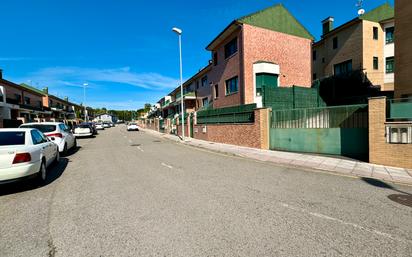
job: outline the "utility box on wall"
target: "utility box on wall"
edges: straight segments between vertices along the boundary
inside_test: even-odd
[[[412,144],[412,123],[395,123],[391,124],[386,124],[386,142],[390,144]]]

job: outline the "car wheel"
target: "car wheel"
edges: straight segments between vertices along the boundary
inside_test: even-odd
[[[77,139],[74,140],[73,148],[76,149],[77,147]]]
[[[38,181],[40,184],[44,184],[44,183],[47,179],[47,170],[46,165],[44,159],[41,164],[38,176]]]
[[[68,153],[67,143],[65,143],[63,151],[63,155],[66,156]]]
[[[57,148],[57,153],[55,158],[54,163],[57,164],[60,162],[60,154]]]

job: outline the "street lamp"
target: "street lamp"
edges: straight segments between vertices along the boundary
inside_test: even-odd
[[[86,88],[88,85],[88,83],[84,83],[83,85],[84,89],[84,97],[83,101],[85,118],[85,122],[88,122],[88,117],[86,105]]]
[[[185,140],[185,136],[184,109],[184,104],[183,85],[183,73],[182,68],[183,70],[182,61],[182,39],[181,41],[182,34],[182,30],[176,27],[171,30],[174,32],[178,35],[179,41],[179,47],[180,65],[180,80],[181,98],[181,104],[182,122],[182,138],[183,142]]]

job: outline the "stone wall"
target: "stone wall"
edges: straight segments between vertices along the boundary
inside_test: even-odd
[[[412,168],[412,144],[388,144],[386,138],[386,126],[387,122],[386,111],[386,106],[387,102],[385,97],[378,98],[373,98],[369,99],[369,159],[370,163],[405,168]]]

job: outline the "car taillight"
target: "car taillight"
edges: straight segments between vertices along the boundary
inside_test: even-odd
[[[52,133],[54,134],[49,134],[46,136],[51,137],[56,137],[63,138],[63,135],[60,133]]]
[[[31,160],[31,155],[28,153],[17,153],[14,158],[13,163],[14,164],[24,163],[32,161]]]

